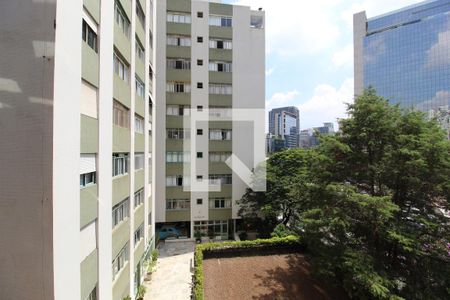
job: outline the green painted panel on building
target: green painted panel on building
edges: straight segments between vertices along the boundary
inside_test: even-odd
[[[84,6],[89,13],[92,17],[97,23],[98,24],[100,24],[100,1],[98,0],[84,0],[83,2]]]
[[[171,104],[186,105],[190,105],[191,103],[191,94],[189,93],[173,93],[167,92],[166,95],[166,104],[171,105]]]
[[[144,12],[148,11],[146,9],[146,1],[144,0],[139,0],[139,2]]]
[[[183,141],[184,140],[167,139],[166,142],[166,150],[169,151],[183,151],[183,146],[184,148]]]
[[[114,45],[122,57],[121,58],[125,59],[126,63],[130,66],[131,58],[131,45],[130,40],[123,32],[118,26],[116,22],[114,28]]]
[[[222,197],[231,198],[232,196],[232,185],[222,185],[221,187],[221,191],[219,192],[209,192],[209,198],[213,198]]]
[[[114,99],[115,99],[124,105],[129,108],[131,107],[131,100],[130,85],[121,79],[115,73],[113,76],[113,95]]]
[[[135,63],[136,69],[136,74],[141,81],[142,82],[146,81],[145,80],[145,71],[144,62],[138,58],[136,56],[136,65]]]
[[[232,16],[233,14],[233,7],[234,6],[225,4],[217,3],[211,3],[213,2],[209,3],[209,13],[213,15],[219,15],[228,16]]]
[[[145,102],[144,98],[140,97],[141,96],[136,95],[135,100],[135,113],[139,114],[140,116],[144,118],[145,114]]]
[[[209,97],[209,105],[211,106],[215,106],[232,107],[232,96],[230,95],[220,95],[210,94]]]
[[[209,80],[210,82],[219,83],[232,84],[232,72],[220,72],[210,71],[209,74]]]
[[[98,186],[99,185],[96,184],[80,189],[80,228],[82,228],[96,219],[98,215]]]
[[[232,209],[209,209],[209,220],[227,220],[232,219]]]
[[[81,283],[81,300],[87,299],[92,290],[96,287],[98,279],[98,251],[96,248],[93,252],[80,263],[80,269],[81,277],[80,275]]]
[[[98,132],[98,120],[85,115],[81,115],[80,120],[80,153],[98,153],[98,139],[99,141]]]
[[[187,82],[191,82],[191,70],[180,70],[168,68],[167,67],[166,74],[167,81],[176,81]]]
[[[128,217],[120,223],[113,229],[112,234],[112,256],[114,259],[129,240],[130,232],[130,227],[129,229],[130,224],[130,220]]]
[[[209,32],[210,38],[217,38],[232,39],[233,37],[233,31],[231,27],[209,26]]]
[[[130,179],[128,174],[127,174],[125,175],[124,175],[113,177],[112,186],[112,193],[113,191],[112,198],[113,202],[112,204],[113,206],[119,203],[130,195],[129,189]]]
[[[232,141],[211,141],[210,139],[209,144],[209,151],[212,152],[222,152],[220,151],[227,152],[232,151]]]
[[[136,34],[139,40],[142,45],[145,45],[145,30],[143,26],[138,18],[136,18],[136,24],[135,28]]]
[[[190,210],[185,210],[181,211],[166,211],[166,222],[173,222],[190,221]]]
[[[130,143],[131,139],[130,134],[130,130],[127,128],[120,127],[115,125],[113,125],[113,152],[129,152],[130,150]]]
[[[166,55],[167,57],[178,58],[187,58],[187,59],[191,58],[191,47],[181,46],[172,46],[168,45],[166,48]]]
[[[131,21],[132,12],[132,8],[131,1],[129,0],[117,0],[119,1],[127,16],[130,21]]]
[[[145,247],[144,239],[141,239],[136,248],[135,247],[134,256],[134,269],[136,269],[136,268],[143,256],[145,248],[144,245]]]
[[[144,135],[139,133],[135,133],[135,152],[144,152],[145,150],[145,142]]]
[[[166,128],[183,128],[184,118],[188,118],[190,117],[176,116],[172,116],[168,115],[167,117],[166,115]]]
[[[130,269],[129,260],[124,267],[120,272],[117,277],[113,283],[113,300],[123,300],[123,298],[129,295],[130,287],[130,279],[129,275]]]
[[[166,163],[166,176],[173,175],[179,175],[184,173],[183,168],[184,170],[184,164],[182,163]]]
[[[183,191],[183,187],[167,187],[166,190],[166,198],[169,199],[189,199],[190,197],[190,192],[185,192]]]
[[[225,61],[232,61],[232,50],[210,48],[209,53],[209,58],[210,60]]]
[[[86,43],[82,41],[82,78],[97,88],[99,85],[99,55],[90,47]]]
[[[210,121],[209,124],[209,128],[212,129],[232,129],[233,127],[233,122],[231,121]]]
[[[134,212],[135,216],[134,223],[134,230],[135,230],[144,222],[144,218],[145,212],[144,205],[140,205]]]
[[[167,22],[166,30],[167,34],[182,35],[190,36],[191,34],[191,24],[181,23],[175,23]]]
[[[144,177],[144,171],[143,169],[141,170],[135,171],[135,186],[134,191],[137,191],[144,187],[145,180]]]
[[[191,11],[191,1],[189,0],[167,0],[167,11],[180,12],[186,12],[190,13]]]
[[[209,166],[209,174],[231,174],[232,172],[231,170],[226,163],[221,162],[217,162],[215,163],[210,163]]]

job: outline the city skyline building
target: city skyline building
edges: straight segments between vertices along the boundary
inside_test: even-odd
[[[303,149],[309,149],[318,146],[320,143],[318,136],[319,135],[331,135],[335,133],[334,126],[335,125],[331,122],[324,122],[323,126],[306,129],[300,131],[299,138],[299,147]]]
[[[450,2],[446,0],[434,0],[419,3],[379,16],[368,19],[364,11],[354,15],[354,64],[355,94],[359,96],[365,88],[372,87],[382,96],[394,104],[398,104],[405,109],[417,109],[424,112],[431,118],[435,118],[448,133],[450,138],[450,16]]]
[[[298,148],[298,139],[300,127],[300,117],[298,108],[293,106],[285,107],[276,108],[272,109],[269,113],[269,133],[272,137],[276,138],[280,138],[285,140],[286,148]]]

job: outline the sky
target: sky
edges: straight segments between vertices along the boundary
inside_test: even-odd
[[[365,10],[368,18],[374,17],[421,1],[419,0],[318,0],[311,1],[292,0],[222,0],[226,3],[250,6],[254,9],[263,8],[266,13],[266,110],[283,106],[297,106],[300,111],[300,128],[304,129],[320,126],[325,122],[333,122],[337,125],[337,119],[346,117],[346,103],[353,102],[353,14]]]

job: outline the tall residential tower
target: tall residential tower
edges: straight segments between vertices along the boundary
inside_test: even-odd
[[[284,107],[272,109],[269,113],[269,134],[275,138],[280,138],[284,140],[287,148],[297,148],[300,129],[300,120],[299,111],[297,107],[292,106],[288,107]]]
[[[2,266],[0,274],[0,299],[31,299],[38,300],[61,299],[108,299],[119,300],[128,295],[134,297],[137,287],[143,279],[143,259],[153,246],[154,236],[154,204],[151,191],[152,165],[152,67],[153,57],[152,32],[154,19],[151,0],[71,0],[29,1],[1,1],[0,6],[0,135],[0,261]]]
[[[413,5],[378,17],[367,19],[364,11],[354,15],[354,52],[355,94],[360,94],[364,88],[371,86],[376,89],[377,93],[394,103],[399,103],[402,108],[414,108],[424,111],[431,117],[436,118],[449,133],[450,137],[450,0],[432,0]]]
[[[246,186],[240,177],[226,163],[233,154],[249,167],[256,161],[264,161],[264,124],[256,125],[239,118],[239,110],[252,109],[247,116],[258,115],[264,121],[265,93],[265,44],[264,11],[252,11],[249,7],[227,5],[222,3],[194,0],[158,0],[156,16],[156,68],[158,72],[156,78],[156,101],[155,124],[156,130],[155,161],[155,180],[156,222],[162,228],[175,227],[181,236],[193,237],[196,232],[206,235],[227,239],[233,236],[239,207],[236,203],[244,193]],[[214,184],[219,186],[219,190],[211,191],[192,188],[196,183]],[[262,157],[254,157],[254,138],[260,141]],[[193,117],[202,117],[203,122],[196,122],[194,127],[186,126]]]

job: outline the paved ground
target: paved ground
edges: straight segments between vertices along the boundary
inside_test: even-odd
[[[295,254],[289,254],[285,255],[276,255],[211,259],[204,260],[203,266],[204,270],[205,300],[214,300],[218,299],[223,300],[251,300],[249,299],[270,300],[292,299],[299,300],[339,300],[348,299],[345,293],[342,289],[332,287],[321,281],[312,278],[309,270],[310,266],[303,255]]]
[[[193,254],[195,247],[195,242],[186,241],[184,242],[173,242],[161,243],[158,249],[160,254],[158,260],[157,267],[157,271],[153,273],[150,282],[145,282],[147,290],[144,300],[190,300],[191,291],[193,264]]]

